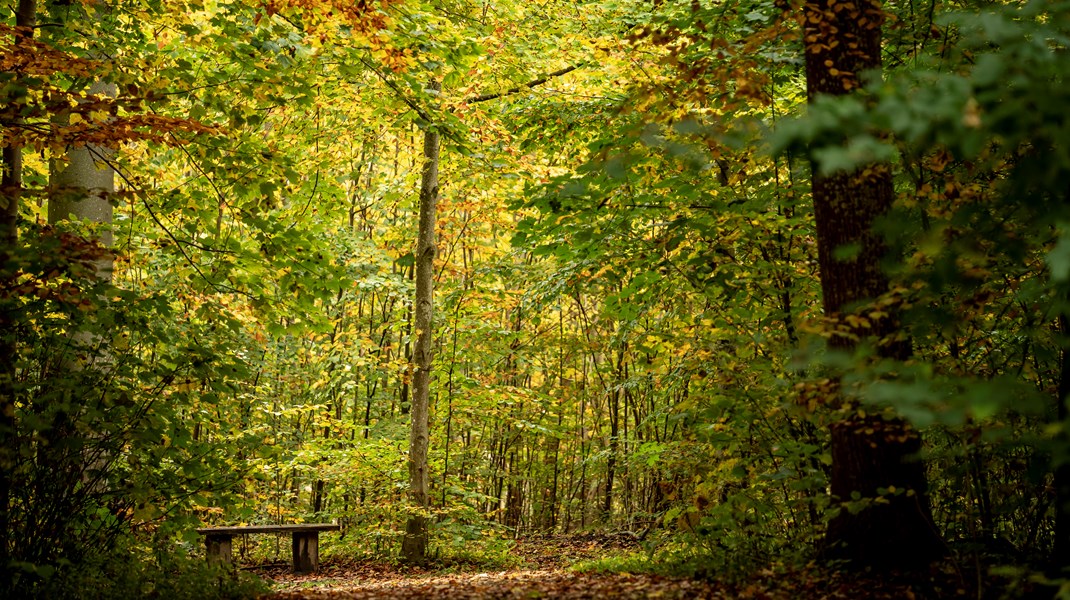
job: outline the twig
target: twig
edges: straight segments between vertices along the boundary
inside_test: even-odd
[[[472,104],[484,102],[504,97],[510,95],[518,93],[526,89],[530,89],[548,82],[551,78],[562,76],[579,68],[582,64],[578,65],[572,65],[547,74],[539,78],[518,86],[509,89],[504,92],[484,94],[470,97],[463,101],[467,104]]]

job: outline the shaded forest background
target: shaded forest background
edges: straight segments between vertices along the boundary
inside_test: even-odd
[[[4,149],[0,372],[0,558],[7,594],[48,594],[136,557],[161,565],[199,547],[193,529],[203,524],[338,521],[345,531],[326,551],[348,556],[396,557],[414,514],[429,527],[423,560],[493,559],[521,535],[598,530],[629,533],[643,544],[633,560],[704,573],[740,573],[771,562],[838,556],[863,566],[940,555],[1057,571],[1070,562],[1068,417],[1070,308],[1069,2],[1061,2],[617,1],[547,2],[223,0],[4,3],[0,104]],[[433,329],[419,332],[414,317],[420,191],[431,133],[439,139]],[[412,501],[409,457],[417,336],[431,334],[427,500]],[[922,524],[904,539],[852,539],[844,527],[910,512]],[[831,244],[842,228],[814,218],[830,185],[856,190],[845,217],[860,234]],[[830,285],[863,290],[830,309]],[[877,180],[886,182],[886,205],[871,201]],[[845,451],[844,430],[865,443]]]

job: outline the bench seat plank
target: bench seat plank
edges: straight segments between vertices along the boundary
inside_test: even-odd
[[[245,526],[231,526],[200,528],[195,531],[203,535],[215,534],[226,535],[236,535],[262,533],[283,533],[306,532],[335,531],[340,530],[340,525],[325,523],[311,523],[306,524],[259,525]]]
[[[254,534],[258,533],[273,534],[292,533],[292,547],[293,567],[295,573],[311,573],[318,570],[318,534],[322,531],[336,531],[341,529],[340,525],[323,523],[306,524],[263,525],[211,527],[196,529],[197,533],[205,536],[207,559],[213,563],[231,564],[232,543],[231,538],[236,535]]]

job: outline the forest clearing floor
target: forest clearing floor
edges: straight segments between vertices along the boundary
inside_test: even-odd
[[[375,600],[398,599],[522,600],[537,599],[590,600],[608,598],[616,600],[658,599],[662,600],[750,598],[776,600],[820,598],[827,599],[899,599],[1004,597],[1003,591],[989,587],[982,595],[959,574],[935,566],[931,577],[906,582],[888,574],[855,576],[816,567],[756,571],[752,577],[730,583],[718,582],[715,577],[701,580],[649,574],[578,572],[571,565],[639,547],[635,541],[616,536],[586,534],[575,536],[544,538],[523,538],[511,551],[523,561],[519,567],[493,569],[463,564],[423,569],[399,566],[379,561],[325,562],[317,575],[295,576],[283,565],[255,569],[277,590],[260,600]]]

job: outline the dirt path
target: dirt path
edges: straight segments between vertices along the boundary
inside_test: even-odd
[[[461,565],[449,572],[404,568],[373,562],[358,562],[350,564],[328,564],[315,576],[294,576],[284,567],[267,569],[260,574],[274,580],[278,590],[264,600],[292,600],[449,599],[470,600],[497,599],[518,600],[560,598],[564,600],[580,600],[610,598],[624,600],[655,598],[664,600],[732,597],[710,583],[649,575],[593,573],[578,573],[567,568],[578,561],[603,556],[610,552],[637,548],[635,539],[622,535],[584,534],[564,537],[521,539],[511,552],[524,566],[510,569],[481,570]]]
[[[760,570],[743,582],[733,584],[649,575],[575,572],[568,567],[578,560],[589,559],[632,546],[634,541],[596,536],[573,536],[566,538],[520,540],[512,550],[522,563],[521,568],[480,570],[472,566],[458,565],[449,570],[429,570],[399,567],[381,562],[359,561],[350,563],[328,562],[315,576],[294,576],[286,565],[257,569],[260,575],[273,581],[276,591],[260,600],[524,600],[547,599],[578,600],[661,600],[750,598],[773,600],[788,600],[818,598],[833,600],[949,598],[980,597],[985,595],[967,591],[959,576],[937,570],[910,583],[889,574],[853,577],[815,567],[779,572]]]
[[[733,585],[648,575],[594,573],[578,573],[563,569],[515,569],[506,571],[471,573],[369,573],[349,578],[294,581],[284,584],[288,589],[265,596],[262,600],[521,600],[548,599],[575,600],[683,600],[687,599],[838,600],[900,600],[984,598],[1004,598],[999,589],[989,589],[988,593],[979,595],[954,585],[939,585],[931,581],[913,584],[882,579],[845,579],[826,573],[798,573],[788,576],[776,576],[768,572],[756,573],[753,581]]]
[[[426,576],[406,576],[399,578],[330,583],[326,585],[275,593],[265,598],[272,600],[374,600],[396,599],[521,600],[547,598],[558,598],[566,600],[580,600],[609,598],[626,600],[655,598],[666,600],[701,598],[725,598],[736,597],[705,583],[651,576],[578,573],[561,570],[512,570],[503,572],[454,574]]]

